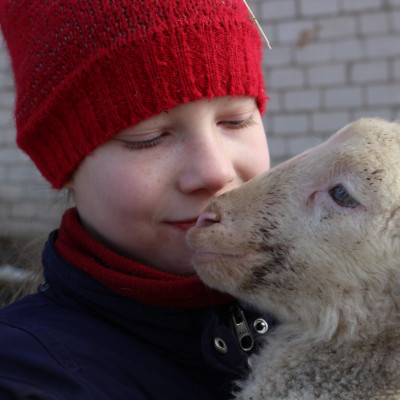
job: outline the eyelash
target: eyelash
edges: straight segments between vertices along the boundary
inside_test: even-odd
[[[161,140],[164,135],[165,134],[161,134],[161,135],[151,139],[143,141],[136,141],[138,142],[132,141],[125,141],[123,142],[125,147],[129,150],[133,151],[138,150],[142,150],[150,148],[156,146]]]
[[[228,126],[232,129],[239,129],[246,128],[253,125],[254,124],[254,120],[253,116],[250,117],[244,120],[239,120],[235,121],[235,120],[223,122],[223,124],[229,125]]]
[[[166,134],[163,134],[151,139],[143,141],[123,141],[125,147],[129,150],[133,151],[142,150],[154,147],[160,143],[162,139]],[[253,116],[252,116],[244,120],[240,120],[236,121],[235,120],[222,122],[221,124],[227,125],[231,129],[243,129],[252,126],[254,122]]]

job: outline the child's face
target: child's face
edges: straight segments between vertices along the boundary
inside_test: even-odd
[[[95,238],[118,253],[156,268],[178,274],[189,275],[194,273],[190,262],[191,252],[185,241],[185,234],[209,201],[227,191],[239,186],[253,177],[269,169],[269,154],[261,118],[254,99],[242,96],[237,98],[223,97],[183,104],[144,121],[132,128],[120,132],[85,158],[66,186],[72,190],[82,223]]]

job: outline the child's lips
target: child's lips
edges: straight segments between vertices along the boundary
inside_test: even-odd
[[[196,224],[197,218],[192,218],[194,219],[190,219],[175,221],[168,221],[168,224],[182,231],[186,232]]]

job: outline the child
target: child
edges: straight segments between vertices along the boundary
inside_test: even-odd
[[[65,213],[60,228],[51,234],[43,252],[44,280],[36,293],[0,311],[0,399],[7,399],[207,399],[229,399],[233,381],[246,373],[247,359],[273,320],[246,308],[225,295],[206,288],[195,275],[190,262],[191,254],[184,235],[210,200],[269,169],[268,150],[261,119],[265,98],[261,67],[261,40],[242,0],[0,0],[0,23],[10,52],[17,90],[16,116],[18,144],[32,159],[54,188],[68,188],[72,193],[76,206]]]

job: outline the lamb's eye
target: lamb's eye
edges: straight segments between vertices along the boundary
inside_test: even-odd
[[[357,207],[359,204],[346,190],[343,186],[339,184],[332,188],[329,192],[333,200],[338,204],[344,207],[348,207],[353,208]]]

